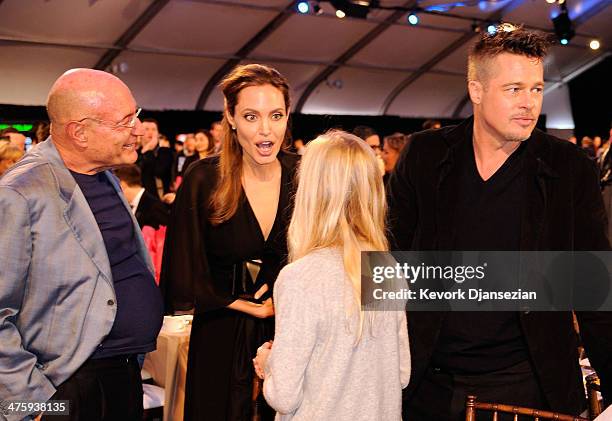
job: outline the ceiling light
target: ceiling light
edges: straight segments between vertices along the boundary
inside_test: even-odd
[[[310,10],[310,4],[307,2],[309,1],[301,1],[297,3],[297,9],[299,13],[304,14],[308,14]]]
[[[572,38],[574,37],[575,33],[571,19],[570,19],[566,4],[565,3],[561,5],[561,11],[559,15],[552,19],[553,24],[555,33],[560,41],[561,45],[567,45]]]
[[[379,6],[379,0],[328,0],[337,11],[342,11],[345,16],[356,18],[366,19],[370,10]]]
[[[597,40],[593,40],[589,42],[589,47],[594,50],[598,50],[600,47],[600,42]]]

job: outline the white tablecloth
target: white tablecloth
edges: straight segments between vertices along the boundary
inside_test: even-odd
[[[151,374],[154,382],[165,390],[164,421],[183,421],[185,390],[185,385],[190,332],[192,327],[189,325],[180,331],[170,331],[166,329],[162,329],[157,339],[157,347],[156,351],[147,354],[143,367]]]

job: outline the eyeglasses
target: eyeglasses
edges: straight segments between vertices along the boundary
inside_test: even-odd
[[[105,125],[112,128],[123,128],[132,129],[135,127],[139,114],[143,110],[139,107],[127,123],[116,123],[111,121],[98,119],[90,117],[86,117],[82,119],[78,120],[73,120],[77,122],[82,122],[89,119],[98,123],[98,124]]]

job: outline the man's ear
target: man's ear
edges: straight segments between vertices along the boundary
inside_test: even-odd
[[[70,122],[65,125],[65,132],[68,138],[74,142],[75,142],[78,147],[83,148],[87,147],[87,137],[85,131],[85,125],[78,122]]]
[[[482,82],[474,80],[470,80],[468,83],[468,90],[471,102],[474,104],[479,105],[482,101],[482,96],[484,89]]]

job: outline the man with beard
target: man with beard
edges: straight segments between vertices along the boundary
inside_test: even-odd
[[[396,250],[609,250],[605,216],[595,165],[572,144],[555,138],[535,128],[542,106],[544,81],[543,66],[549,41],[542,35],[505,24],[494,34],[484,34],[471,50],[468,59],[468,88],[474,111],[474,116],[455,126],[413,134],[411,148],[402,153],[388,185],[392,242]],[[411,381],[404,395],[403,418],[411,420],[458,421],[464,419],[465,398],[469,394],[477,395],[479,400],[545,409],[577,415],[586,408],[571,312],[526,312],[411,312],[408,319],[413,364]],[[591,364],[599,373],[604,399],[612,400],[612,320],[609,313],[577,312],[581,333]]]

